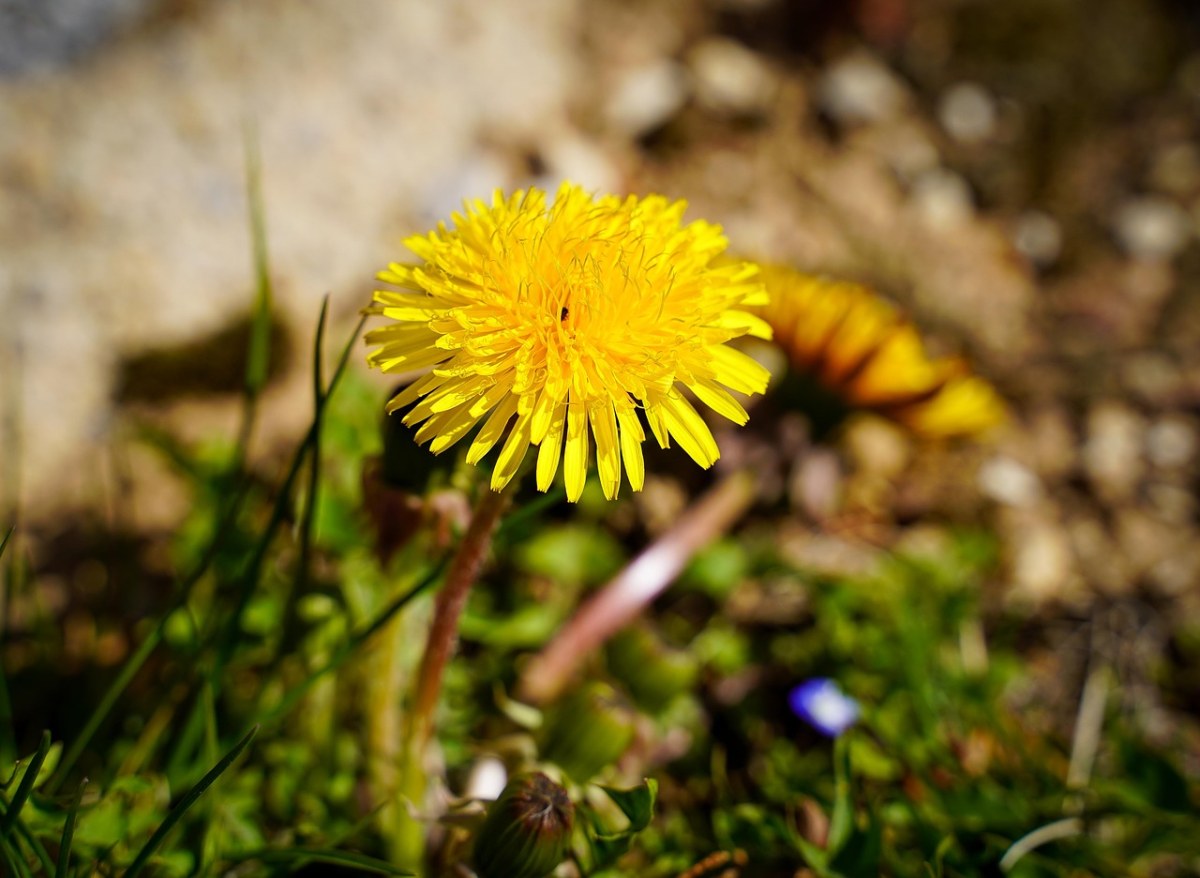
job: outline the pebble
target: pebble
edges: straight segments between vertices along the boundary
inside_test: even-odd
[[[996,131],[997,115],[995,100],[981,85],[969,82],[962,82],[954,85],[943,94],[939,103],[938,116],[940,123],[950,136],[963,143],[973,144],[985,141],[992,137]]]
[[[1102,498],[1110,502],[1131,498],[1142,474],[1145,425],[1141,416],[1125,405],[1117,402],[1103,402],[1092,409],[1088,415],[1086,437],[1082,452],[1084,467],[1093,485]]]
[[[759,55],[737,42],[722,38],[711,38],[698,43],[688,54],[688,62],[692,74],[696,97],[701,107],[717,113],[738,116],[749,116],[765,113],[769,108],[777,91],[777,80]]]
[[[1009,457],[997,456],[981,464],[977,477],[979,486],[985,495],[999,503],[1015,507],[1031,507],[1042,497],[1042,485],[1037,475],[1026,466]]]
[[[960,227],[971,218],[973,210],[973,199],[969,185],[960,175],[943,168],[937,168],[919,176],[914,182],[911,192],[912,203],[923,222],[933,229],[948,230]]]
[[[848,124],[879,122],[898,115],[906,99],[906,89],[892,71],[872,56],[863,52],[856,52],[837,61],[828,70],[818,86],[818,99],[822,108],[839,123]]]
[[[1018,520],[1011,523],[1006,541],[1012,552],[1011,569],[1016,596],[1038,604],[1062,598],[1071,585],[1074,576],[1073,557],[1069,538],[1059,523],[1047,515],[1028,515],[1022,511]]]
[[[448,218],[454,213],[464,211],[464,200],[481,199],[489,203],[494,190],[508,185],[508,168],[500,157],[490,151],[477,151],[469,155],[452,170],[437,177],[422,194],[418,210],[421,223],[430,226]]]
[[[1119,206],[1114,217],[1114,231],[1121,246],[1133,257],[1146,260],[1167,259],[1176,255],[1187,245],[1192,227],[1188,215],[1172,201],[1155,195],[1132,199]]]
[[[1146,433],[1146,453],[1151,463],[1165,469],[1183,468],[1195,458],[1198,443],[1196,427],[1187,420],[1177,415],[1166,415],[1150,426]]]
[[[554,192],[561,180],[570,180],[593,192],[613,192],[621,190],[621,173],[609,155],[594,142],[572,131],[557,134],[541,146],[540,154],[548,170],[539,184],[548,191]]]
[[[662,59],[635,68],[627,72],[614,88],[606,108],[607,119],[617,129],[633,137],[639,137],[663,125],[682,107],[688,96],[688,81],[685,69],[673,60]]]
[[[1028,211],[1018,216],[1013,233],[1013,243],[1017,250],[1036,267],[1045,269],[1052,266],[1060,257],[1062,246],[1062,231],[1058,222],[1050,215],[1040,211]]]
[[[0,4],[0,75],[28,74],[49,71],[69,63],[98,47],[139,16],[151,10],[154,0],[3,0]]]

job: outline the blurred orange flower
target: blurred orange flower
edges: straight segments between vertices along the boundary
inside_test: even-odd
[[[762,277],[771,300],[754,311],[773,328],[775,340],[786,353],[794,369],[810,376],[841,399],[847,407],[875,411],[926,437],[974,436],[1005,420],[1005,404],[989,383],[972,374],[962,358],[930,358],[915,326],[873,290],[856,283],[809,275],[781,266],[762,266]]]

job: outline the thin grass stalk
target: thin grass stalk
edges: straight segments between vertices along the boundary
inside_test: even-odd
[[[234,747],[196,784],[187,793],[170,811],[162,822],[139,852],[125,873],[123,878],[134,878],[142,870],[173,828],[200,797],[230,766],[255,736],[259,729],[257,725],[250,729]]]
[[[666,589],[694,555],[733,525],[750,507],[756,497],[756,480],[749,472],[741,471],[726,477],[697,502],[662,536],[647,548],[602,589],[582,606],[549,644],[527,666],[518,688],[519,697],[536,703],[550,701],[559,694],[584,660],[614,634],[635,618]]]
[[[85,777],[80,784],[73,799],[65,821],[59,847],[58,858],[54,872],[55,878],[66,878],[69,869],[71,852],[77,816],[84,791],[89,781]]]

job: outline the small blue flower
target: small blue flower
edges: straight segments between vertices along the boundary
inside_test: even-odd
[[[859,704],[853,699],[843,694],[835,682],[828,678],[813,678],[795,687],[789,694],[789,704],[794,713],[827,737],[838,737],[857,721],[860,713]]]

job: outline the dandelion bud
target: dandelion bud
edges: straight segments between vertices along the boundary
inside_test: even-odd
[[[488,808],[487,816],[475,842],[474,865],[479,878],[545,878],[567,857],[574,821],[574,807],[563,788],[550,780],[545,774],[538,772],[517,777],[508,784],[500,798]]]
[[[605,683],[595,682],[573,693],[558,703],[548,715],[543,731],[541,753],[543,758],[557,765],[577,783],[585,783],[606,767],[620,758],[633,740],[635,730],[636,714],[613,687]]]

